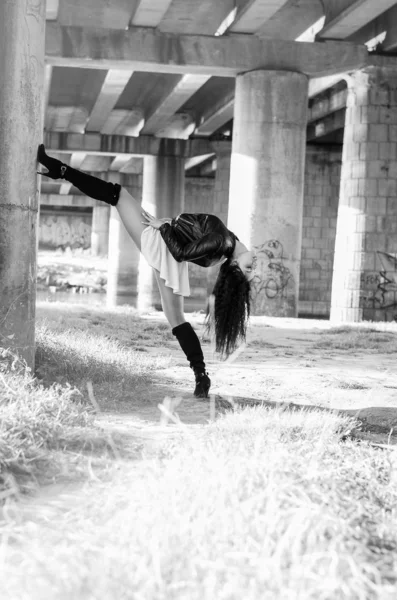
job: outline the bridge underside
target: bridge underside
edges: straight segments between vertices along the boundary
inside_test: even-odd
[[[0,6],[0,73],[5,84],[0,88],[0,344],[14,346],[32,365],[34,345],[36,238],[39,203],[56,215],[59,208],[91,204],[90,241],[92,252],[108,255],[109,272],[108,301],[115,304],[127,296],[140,306],[159,303],[149,275],[143,275],[142,262],[120,223],[117,211],[80,197],[71,184],[36,177],[36,146],[43,140],[51,153],[69,165],[120,183],[160,217],[181,211],[217,213],[246,244],[257,249],[260,264],[254,286],[256,314],[329,316],[336,321],[392,320],[397,313],[397,229],[395,225],[397,180],[397,2],[364,0],[205,0],[44,0],[34,3],[16,0]],[[192,268],[193,294],[204,300],[216,274]]]

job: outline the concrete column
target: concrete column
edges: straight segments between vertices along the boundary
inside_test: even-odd
[[[184,184],[185,180],[184,169],[184,158],[159,155],[161,156],[145,156],[143,174],[142,205],[145,210],[157,217],[175,217],[184,210]],[[139,293],[138,308],[143,309],[153,306],[161,309],[160,297],[152,269],[148,267],[146,260],[141,256],[139,271]]]
[[[36,155],[42,132],[42,112],[44,69],[45,0],[7,0],[0,3],[0,72],[1,76],[0,97],[0,345],[15,351],[26,360],[30,367],[34,368],[34,335],[37,233],[38,189],[36,170]]]
[[[378,67],[369,67],[348,77],[348,92],[342,161],[341,182],[335,248],[331,306],[331,320],[335,322],[358,321],[363,319],[376,320],[397,320],[397,119],[397,71]]]
[[[337,216],[339,197],[341,164],[342,160],[342,147],[338,145],[325,144],[321,145],[307,145],[306,152],[303,218],[302,222],[303,226],[299,297],[299,317],[329,318],[330,314],[333,264]]]
[[[232,144],[223,141],[221,142],[213,142],[212,145],[216,154],[216,164],[215,181],[213,201],[213,208],[211,212],[217,216],[226,224],[228,219],[229,201],[230,178],[231,160],[231,156]],[[212,291],[219,271],[219,267],[207,268],[207,291],[209,295]]]
[[[229,203],[230,177],[232,147],[231,143],[221,142],[213,142],[212,145],[216,153],[216,168],[215,179],[214,198],[213,213],[226,223],[228,217]]]
[[[255,301],[253,309],[254,314],[287,317],[297,317],[302,228],[303,192],[307,113],[308,81],[306,76],[300,73],[283,71],[253,71],[237,76],[233,135],[228,226],[248,248],[256,248],[258,255],[257,274],[253,283]]]
[[[174,217],[183,210],[184,204],[184,159],[173,156],[145,156],[144,161],[142,198],[142,205],[150,212],[159,218],[166,217]]]
[[[118,213],[115,207],[111,207],[109,229],[108,266],[107,305],[109,307],[125,304],[136,306],[137,302],[138,278],[140,253],[122,223]],[[115,183],[119,183],[125,187],[135,199],[136,198],[140,203],[142,191],[142,175],[128,175],[128,177],[120,178],[117,182],[117,175],[112,173],[111,180]]]
[[[110,213],[110,206],[109,205],[93,206],[91,239],[91,254],[95,256],[106,256],[108,253],[109,229]]]

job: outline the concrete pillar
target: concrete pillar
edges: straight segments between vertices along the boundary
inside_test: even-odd
[[[45,1],[12,0],[0,3],[0,72],[1,76],[0,97],[0,345],[15,351],[26,360],[30,367],[34,368],[34,336],[37,232],[38,190],[36,170],[36,155],[42,132],[42,112],[44,69]]]
[[[108,264],[107,305],[109,307],[125,304],[136,306],[137,302],[138,278],[140,253],[122,223],[118,213],[115,207],[111,207],[109,229]],[[140,202],[142,193],[142,176],[138,174],[125,176],[117,181],[117,174],[113,173],[110,178],[114,183],[119,183],[125,187],[130,193],[135,198]]]
[[[160,156],[145,156],[143,174],[142,205],[149,213],[160,218],[167,217],[175,217],[184,210],[184,185],[185,181],[184,168],[185,158],[159,155]],[[153,306],[161,309],[160,297],[152,269],[148,267],[146,260],[141,256],[139,271],[139,293],[138,308],[143,309]]]
[[[397,320],[397,119],[397,71],[378,67],[369,67],[348,77],[348,92],[342,161],[341,182],[335,248],[331,306],[331,320],[335,322],[358,321],[363,319],[376,320]]]
[[[223,142],[213,142],[212,146],[216,154],[216,164],[215,181],[213,201],[213,208],[211,212],[217,216],[226,224],[228,219],[229,201],[230,178],[231,158],[231,154],[232,146],[230,142]],[[207,290],[210,295],[213,288],[219,271],[219,267],[207,268]]]
[[[95,256],[106,256],[108,253],[109,229],[110,213],[110,206],[105,204],[103,205],[93,207],[91,237],[91,254]]]
[[[144,161],[142,198],[142,205],[150,212],[159,218],[166,217],[174,217],[183,210],[184,204],[184,187],[185,183],[184,170],[184,158],[172,156],[145,156]]]
[[[216,166],[215,181],[214,196],[213,213],[226,223],[228,217],[229,203],[230,178],[231,160],[232,146],[230,142],[213,142],[212,145],[216,153]]]
[[[248,248],[256,248],[258,256],[257,274],[253,282],[254,300],[253,314],[286,317],[297,317],[302,228],[303,192],[307,114],[308,78],[301,73],[282,71],[253,71],[238,76],[236,82],[228,226]]]
[[[299,317],[329,318],[330,314],[333,263],[334,255],[337,215],[339,198],[342,151],[341,145],[324,144],[320,145],[307,145],[306,151],[304,197],[303,217],[302,222],[303,226],[299,297]]]

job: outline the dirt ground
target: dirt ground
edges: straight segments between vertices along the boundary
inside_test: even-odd
[[[124,402],[115,404],[113,409],[110,398],[106,409],[97,413],[96,424],[107,432],[110,440],[121,434],[125,443],[131,442],[131,448],[140,448],[141,460],[149,460],[170,440],[180,434],[180,428],[186,428],[190,434],[199,435],[205,425],[236,405],[265,405],[277,410],[304,407],[308,409],[339,410],[358,419],[358,427],[348,431],[350,437],[383,447],[396,448],[397,442],[397,394],[396,353],[358,348],[337,349],[331,346],[322,347],[332,326],[329,322],[298,319],[274,319],[266,317],[253,317],[249,328],[246,347],[241,349],[233,362],[221,362],[216,358],[208,341],[202,343],[212,384],[210,399],[198,399],[193,396],[193,375],[176,341],[172,340],[160,348],[141,340],[142,350],[155,356],[167,354],[171,357],[169,367],[156,371],[150,383],[143,388],[131,389]],[[87,484],[67,482],[50,485],[40,489],[34,497],[27,500],[22,512],[25,516],[43,514],[50,521],[59,511],[70,510]],[[196,313],[186,315],[199,335],[203,335],[203,315]],[[162,313],[154,312],[143,316],[149,323],[166,322]],[[386,330],[397,337],[397,326],[387,324]]]
[[[143,389],[132,390],[125,407],[98,415],[98,424],[105,428],[131,431],[132,427],[137,436],[156,436],[166,424],[176,426],[173,420],[164,415],[158,406],[165,403],[169,410],[182,425],[202,425],[211,421],[230,404],[239,405],[263,404],[276,407],[293,407],[298,404],[309,408],[320,407],[326,410],[340,410],[358,418],[362,424],[361,437],[384,443],[395,441],[390,436],[397,427],[397,395],[396,354],[364,349],[341,349],[317,347],[332,326],[328,321],[316,321],[300,319],[274,319],[266,317],[252,317],[246,344],[232,362],[219,362],[208,341],[204,341],[203,347],[212,384],[210,401],[193,397],[193,376],[177,343],[172,341],[164,349],[146,345],[143,350],[154,355],[167,352],[171,355],[170,367],[157,371],[150,384]],[[187,315],[200,336],[203,332],[203,315]],[[143,316],[150,321],[165,321],[161,313],[153,313]]]

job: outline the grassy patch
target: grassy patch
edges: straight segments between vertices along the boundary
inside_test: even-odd
[[[47,598],[135,598],[207,600],[243,598],[247,600],[286,598],[293,600],[333,600],[337,598],[386,600],[394,598],[396,575],[393,564],[397,556],[395,501],[397,486],[395,463],[390,453],[339,440],[351,422],[335,415],[270,411],[262,408],[245,410],[228,416],[194,435],[183,431],[153,459],[133,468],[123,467],[110,482],[88,488],[78,507],[59,514],[56,527],[45,521],[38,527],[30,523],[20,528],[20,538],[16,537],[3,565],[2,592],[4,598],[28,597],[32,600]],[[21,579],[19,568],[22,564],[25,573]]]
[[[382,331],[375,328],[360,328],[344,326],[330,329],[325,332],[316,332],[321,338],[314,343],[312,347],[316,349],[337,350],[347,351],[350,350],[359,350],[366,351],[375,350],[381,353],[393,353],[397,352],[397,333]]]
[[[50,387],[41,386],[30,374],[15,368],[14,371],[0,369],[0,502],[12,496],[31,491],[39,484],[46,484],[62,478],[67,479],[86,478],[88,470],[87,456],[107,456],[111,448],[107,435],[97,428],[93,427],[91,412],[79,402],[80,395],[77,390],[69,386],[54,385]],[[2,359],[10,357],[10,353],[1,348]],[[20,368],[18,361],[12,363]]]
[[[49,385],[55,382],[75,386],[86,398],[86,382],[91,381],[98,395],[98,400],[106,403],[107,398],[123,398],[126,390],[130,391],[146,385],[151,373],[169,364],[169,357],[162,351],[171,334],[168,327],[163,323],[153,325],[141,319],[132,310],[103,311],[88,310],[82,307],[44,305],[39,309],[36,331],[36,375],[44,384]],[[139,344],[143,340],[159,351],[149,355],[144,354]]]
[[[342,389],[353,390],[361,390],[370,389],[370,386],[364,383],[357,381],[344,379],[340,379],[335,381],[335,387]]]

